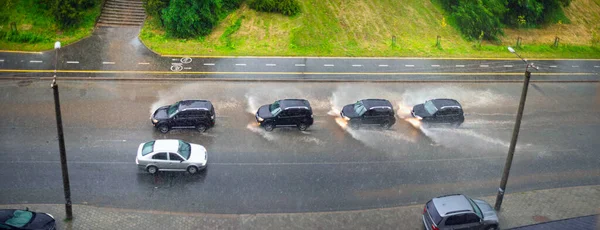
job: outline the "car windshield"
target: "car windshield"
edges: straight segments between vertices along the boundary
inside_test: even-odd
[[[431,100],[426,102],[425,101],[424,107],[430,115],[431,114],[435,114],[435,111],[436,113],[438,109],[436,107]]]
[[[275,116],[281,112],[280,104],[279,101],[278,101],[274,102],[274,103],[270,105],[269,109],[272,115]]]
[[[354,109],[356,113],[360,116],[362,116],[367,110],[363,104],[362,101],[357,101],[354,105]]]
[[[468,199],[476,214],[479,218],[483,219],[483,216],[481,211],[479,207],[472,199],[468,198]]]
[[[152,152],[153,150],[153,148],[155,141],[152,141],[148,142],[143,145],[142,152],[142,156],[144,156]]]
[[[178,109],[180,102],[178,102],[174,104],[169,107],[167,113],[168,111],[168,116],[170,117],[174,116]]]
[[[179,144],[178,153],[187,160],[188,159],[189,159],[191,151],[191,145],[183,141],[179,140]]]

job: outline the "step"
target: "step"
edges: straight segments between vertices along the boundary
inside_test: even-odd
[[[123,15],[117,15],[107,14],[103,14],[99,17],[102,18],[112,18],[125,19],[140,20],[144,20],[145,18],[145,16],[141,16]]]
[[[105,17],[100,16],[99,21],[119,21],[126,22],[139,23],[143,23],[144,21],[143,17],[142,19],[120,18],[106,17]]]
[[[136,9],[125,8],[121,8],[113,6],[105,6],[104,5],[103,10],[113,10],[125,12],[146,13],[144,12],[146,11],[142,8]]]
[[[132,14],[114,13],[102,13],[101,16],[114,17],[122,17],[139,18],[144,18],[147,16],[143,14]]]
[[[102,12],[102,15],[127,15],[139,17],[144,17],[147,15],[144,13],[134,13],[130,12],[112,11],[107,10]]]
[[[98,27],[139,27],[142,25],[131,25],[115,24],[98,23],[95,25]]]
[[[142,15],[145,15],[145,12],[141,11],[131,11],[119,9],[105,8],[102,11],[102,13],[122,14]]]
[[[144,10],[144,7],[142,6],[131,5],[119,4],[108,2],[103,6],[106,7],[120,8],[127,9]]]
[[[120,25],[136,25],[140,26],[144,23],[142,22],[131,22],[127,21],[111,20],[106,20],[100,19],[99,21],[98,19],[98,24],[103,24]]]
[[[134,1],[118,0],[107,0],[106,4],[107,3],[114,2],[114,3],[129,4],[143,6],[143,2],[141,1]]]

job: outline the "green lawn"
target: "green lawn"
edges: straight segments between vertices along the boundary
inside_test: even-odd
[[[96,18],[100,15],[102,4],[98,4],[85,12],[84,21],[76,28],[60,31],[52,16],[45,12],[37,2],[36,0],[16,0],[13,8],[8,14],[10,21],[15,22],[18,33],[17,37],[18,41],[9,41],[0,38],[0,50],[9,50],[32,51],[48,50],[53,49],[55,41],[60,41],[63,46],[73,43],[90,35],[93,31]],[[11,30],[8,22],[0,25],[0,30],[3,34]]]
[[[370,57],[374,56],[395,57],[401,56],[418,57],[515,57],[505,49],[512,42],[509,37],[498,44],[483,44],[480,48],[475,41],[467,41],[451,26],[446,24],[441,8],[430,1],[414,0],[399,1],[395,0],[352,1],[342,0],[299,0],[302,7],[302,13],[294,18],[277,14],[257,12],[244,6],[224,19],[211,35],[200,38],[183,40],[166,38],[156,19],[148,18],[142,30],[140,37],[147,46],[156,52],[167,55],[243,56],[359,56]],[[544,42],[536,41],[532,44],[525,42],[520,52],[530,58],[600,58],[600,47],[577,43],[571,44],[561,43],[558,48],[551,48],[552,41]],[[436,46],[437,35],[441,36],[441,47]],[[393,37],[397,37],[395,43],[391,42]],[[593,0],[585,4],[596,4]],[[577,1],[573,1],[572,5],[576,5]]]

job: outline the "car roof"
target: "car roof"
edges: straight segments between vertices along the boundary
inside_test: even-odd
[[[449,106],[457,106],[461,108],[463,108],[462,107],[459,102],[453,99],[439,98],[441,99],[433,99],[431,100],[436,107],[439,108]]]
[[[309,109],[311,109],[310,102],[309,104],[308,100],[302,99],[281,99],[283,100],[279,100],[280,107],[285,110],[286,108],[293,107],[305,107]]]
[[[179,140],[171,139],[162,139],[160,140],[155,140],[155,142],[153,148],[153,152],[169,152],[177,151],[177,150],[179,146]]]
[[[450,195],[438,197],[432,199],[436,209],[441,216],[446,216],[449,214],[461,212],[474,212],[473,208],[465,195],[458,194],[454,195]]]
[[[212,108],[212,104],[210,101],[204,100],[183,100],[179,102],[179,110],[182,111],[190,109],[194,109],[211,110]]]
[[[369,109],[373,108],[374,107],[389,107],[391,110],[393,107],[392,105],[388,100],[384,99],[363,99],[361,101],[366,108]]]

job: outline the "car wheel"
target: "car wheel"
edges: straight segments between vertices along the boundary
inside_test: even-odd
[[[307,130],[308,126],[307,124],[303,123],[299,123],[297,126],[300,131],[304,131]]]
[[[147,169],[148,173],[153,174],[157,173],[158,172],[158,168],[155,166],[149,166]]]
[[[160,125],[159,124],[158,129],[161,133],[165,134],[169,132],[169,127],[166,125]]]
[[[207,126],[203,124],[200,124],[196,125],[196,130],[201,133],[205,132],[207,130]]]
[[[385,129],[389,129],[392,125],[390,121],[384,121],[381,125],[382,128]]]
[[[198,172],[198,168],[194,166],[190,166],[187,168],[187,172],[192,175]]]
[[[484,229],[486,230],[495,230],[499,229],[498,226],[494,225],[490,226],[489,226]]]
[[[264,125],[264,129],[267,131],[272,131],[274,129],[274,125],[272,123],[268,123]]]

